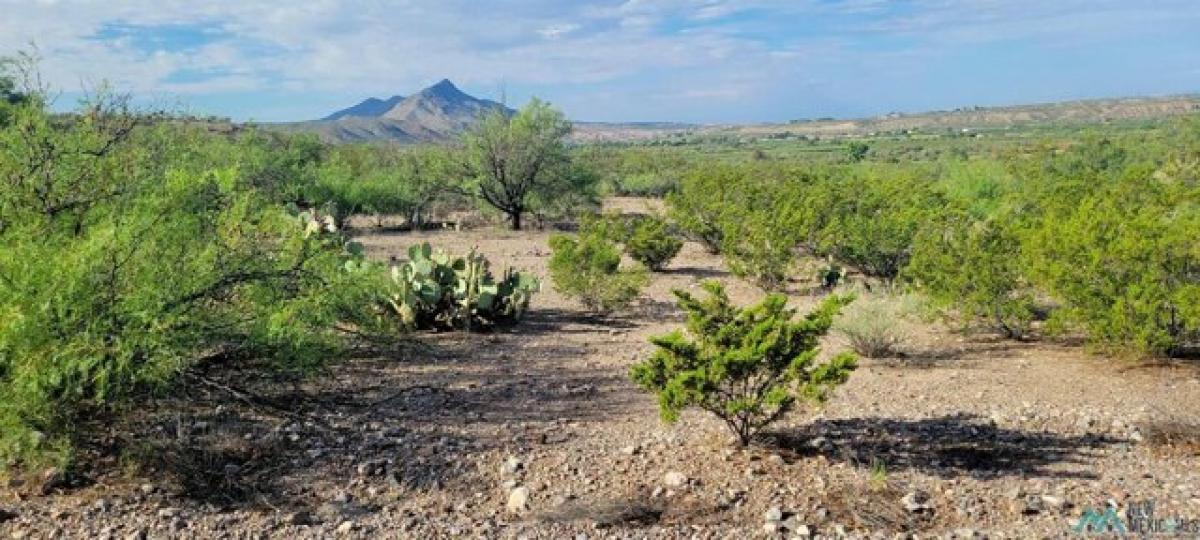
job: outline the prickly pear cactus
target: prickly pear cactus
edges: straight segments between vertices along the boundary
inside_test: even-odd
[[[507,270],[502,281],[497,282],[491,272],[489,261],[474,249],[464,257],[451,259],[446,253],[426,243],[409,247],[409,261],[394,268],[392,276],[395,287],[389,296],[392,308],[406,328],[458,328],[474,330],[517,321],[527,310],[532,297],[540,288],[539,281],[529,275]]]

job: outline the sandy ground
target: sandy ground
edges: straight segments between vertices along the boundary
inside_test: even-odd
[[[1046,342],[1019,343],[927,325],[915,336],[904,359],[866,361],[821,409],[800,408],[747,451],[733,447],[719,422],[696,412],[669,426],[659,421],[655,401],[627,379],[630,366],[652,350],[646,338],[680,326],[682,316],[671,303],[671,288],[695,289],[702,279],[721,279],[738,302],[752,302],[762,293],[726,273],[720,260],[690,242],[665,272],[658,273],[634,310],[607,318],[596,317],[546,284],[526,322],[489,335],[426,334],[386,355],[352,359],[329,367],[328,373],[290,389],[231,374],[234,387],[258,388],[287,414],[199,387],[181,390],[191,401],[165,399],[147,406],[131,437],[114,429],[113,444],[144,448],[149,466],[103,461],[84,485],[31,496],[29,484],[12,484],[0,499],[0,534],[20,538],[714,538],[901,537],[1056,538],[1069,536],[1084,508],[1154,501],[1156,517],[1200,518],[1200,461],[1195,446],[1154,445],[1154,426],[1200,419],[1200,372],[1187,364],[1137,364],[1090,355],[1080,347]],[[424,240],[458,253],[476,245],[499,268],[510,266],[545,277],[548,232],[487,230],[370,234],[360,238],[373,258],[403,257],[407,246]],[[804,307],[816,301],[803,282],[792,284],[793,303]],[[509,511],[516,492],[529,495],[520,512]]]

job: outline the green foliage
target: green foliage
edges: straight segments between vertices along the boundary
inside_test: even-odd
[[[1045,221],[1030,236],[1031,275],[1065,305],[1057,314],[1059,321],[1082,324],[1094,342],[1106,348],[1145,354],[1180,354],[1196,344],[1200,327],[1200,243],[1196,243],[1196,232],[1200,227],[1200,187],[1168,178],[1156,180],[1145,169],[1133,168],[1112,186],[1078,201],[1074,212]]]
[[[679,152],[664,148],[591,145],[575,151],[576,158],[587,164],[589,169],[601,172],[601,182],[610,194],[626,196],[662,197],[676,189],[682,174],[694,159]]]
[[[69,460],[81,415],[120,409],[148,392],[163,390],[210,358],[297,375],[313,370],[346,346],[340,324],[369,325],[373,285],[354,278],[346,266],[360,256],[330,222],[313,229],[311,216],[299,218],[282,204],[303,187],[275,172],[301,172],[312,165],[308,157],[267,157],[264,148],[297,150],[305,145],[246,134],[226,137],[129,111],[124,100],[101,94],[75,115],[51,116],[40,98],[18,103],[8,124],[0,128],[0,460],[0,466]]]
[[[868,276],[890,281],[897,277],[908,261],[914,236],[931,214],[941,208],[943,203],[940,196],[912,170],[899,171],[888,168],[873,168],[862,173],[852,173],[829,185],[831,202],[822,204],[826,222],[821,231],[817,249]]]
[[[796,310],[787,308],[785,295],[771,294],[754,307],[742,308],[734,307],[718,281],[704,282],[708,297],[701,300],[683,291],[675,291],[680,307],[688,313],[685,332],[677,331],[650,339],[658,349],[651,357],[632,368],[631,375],[635,382],[657,395],[663,420],[674,422],[685,408],[696,407],[720,417],[743,445],[748,444],[757,432],[790,411],[799,396],[821,402],[834,387],[845,382],[855,366],[854,356],[844,352],[823,363],[817,363],[819,339],[827,333],[837,313],[852,298],[830,296],[815,310],[795,322]]]
[[[779,290],[784,286],[794,265],[797,251],[812,235],[814,216],[805,200],[803,191],[816,177],[769,165],[715,165],[694,171],[685,177],[678,192],[668,196],[669,215],[683,230],[706,246],[710,252],[723,254],[731,271],[736,275],[750,279],[765,290]]]
[[[388,304],[403,326],[409,329],[461,328],[469,331],[517,322],[527,310],[532,297],[540,288],[538,280],[532,276],[507,269],[499,281],[492,275],[487,259],[473,250],[465,257],[451,259],[443,250],[434,250],[429,243],[409,247],[409,260],[403,264],[392,268],[392,285],[388,291]]]
[[[864,160],[869,150],[869,146],[867,143],[860,141],[851,141],[847,147],[847,156],[850,161],[856,163]]]
[[[634,259],[640,262],[652,271],[661,271],[681,250],[683,242],[669,231],[669,226],[664,220],[656,216],[646,216],[636,220],[631,232],[625,243],[626,252]]]
[[[738,188],[737,202],[726,208],[721,217],[722,254],[728,267],[733,274],[750,280],[766,291],[783,291],[790,274],[794,271],[799,248],[810,235],[808,215],[797,192],[805,180],[786,176],[768,176],[763,180],[743,182]]]
[[[323,161],[317,171],[317,180],[306,196],[309,201],[325,203],[341,217],[357,214],[371,214],[375,215],[398,214],[408,217],[409,224],[416,228],[420,228],[436,204],[453,201],[456,181],[455,157],[450,149],[431,146],[421,146],[405,148],[389,146],[345,145],[332,149],[328,158]]]
[[[737,189],[744,181],[746,173],[742,168],[734,166],[713,166],[692,170],[683,177],[678,191],[667,196],[668,216],[675,223],[692,239],[703,244],[709,252],[715,254],[720,253],[724,240],[721,227],[724,213],[735,194]]]
[[[502,110],[492,110],[483,116],[477,126],[463,136],[464,156],[470,179],[467,189],[486,205],[505,214],[514,230],[521,229],[523,216],[528,212],[562,211],[556,205],[573,205],[583,202],[592,202],[598,177],[573,163],[564,141],[572,127],[563,114],[546,103],[534,99],[513,116]]]
[[[943,216],[930,222],[916,238],[910,263],[904,274],[919,285],[936,305],[957,310],[957,314],[964,324],[982,319],[1009,338],[1021,338],[1027,334],[1034,311],[1033,289],[1025,276],[1025,260],[1022,253],[1020,237],[1012,222],[1000,216],[986,220],[977,220],[960,211],[949,211]]]
[[[555,235],[550,238],[550,244],[553,254],[549,262],[549,271],[556,289],[565,295],[577,298],[589,309],[599,312],[609,312],[627,307],[638,295],[648,281],[647,273],[643,268],[627,269],[621,267],[621,255],[616,245],[599,232],[590,232],[575,238],[565,235]]]

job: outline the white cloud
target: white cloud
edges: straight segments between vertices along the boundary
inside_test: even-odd
[[[582,27],[580,25],[571,23],[562,23],[560,24],[555,24],[544,27],[538,30],[538,34],[547,39],[557,39],[577,30]]]
[[[226,92],[302,92],[364,96],[405,93],[445,77],[472,88],[494,88],[500,81],[536,91],[564,88],[560,99],[571,101],[570,94],[602,96],[620,116],[621,99],[629,103],[673,97],[696,104],[706,99],[755,101],[782,87],[813,84],[805,81],[859,81],[923,73],[944,51],[1013,39],[1061,43],[1153,31],[1164,24],[1200,23],[1200,10],[1193,0],[1164,0],[1134,4],[1118,0],[918,0],[903,3],[875,0],[629,0],[622,3],[539,0],[497,0],[486,4],[470,0],[310,0],[286,3],[275,0],[0,0],[0,54],[21,49],[32,39],[41,47],[47,81],[67,91],[104,78],[134,93],[199,95]],[[94,39],[98,31],[114,23],[140,29],[168,26],[196,28],[187,47],[162,44],[149,51],[143,35],[122,34],[110,40]],[[894,41],[884,50],[868,46],[880,39]]]

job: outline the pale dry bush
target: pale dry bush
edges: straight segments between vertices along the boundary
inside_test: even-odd
[[[851,290],[858,298],[844,309],[834,325],[834,331],[844,337],[857,354],[869,358],[886,358],[902,356],[915,335],[921,303],[913,294],[888,292],[871,293],[860,290]]]

